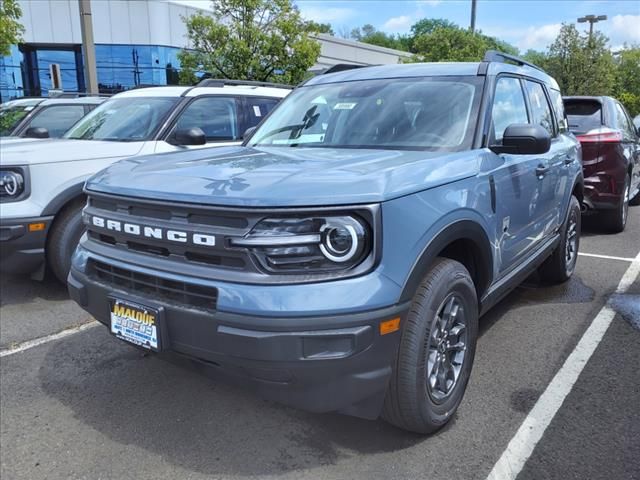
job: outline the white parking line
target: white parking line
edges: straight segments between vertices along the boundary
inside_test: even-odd
[[[24,342],[8,348],[0,350],[0,357],[3,357],[25,351],[34,347],[48,343],[74,334],[96,326],[100,323],[94,320],[79,326],[75,327],[60,331],[60,332]]]
[[[629,262],[633,262],[634,258],[623,257],[595,254],[580,252],[579,251],[578,255],[581,256],[597,258],[603,259],[614,260]]]
[[[578,344],[542,394],[514,436],[488,476],[486,480],[510,480],[515,479],[522,469],[553,418],[572,389],[580,374],[602,339],[616,314],[613,309],[606,305],[599,312],[583,335]],[[640,273],[640,252],[632,262],[617,286],[616,293],[623,293],[628,290]]]

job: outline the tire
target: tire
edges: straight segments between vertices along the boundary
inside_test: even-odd
[[[632,206],[639,206],[640,204],[640,188],[639,190],[634,197],[629,200],[629,205]]]
[[[625,180],[623,197],[618,207],[612,211],[604,213],[604,222],[608,229],[613,233],[619,233],[625,230],[628,215],[630,188],[630,184],[631,180],[629,175]]]
[[[474,284],[467,269],[459,262],[443,258],[438,258],[417,289],[402,332],[400,344],[386,396],[382,416],[388,422],[402,429],[423,434],[433,433],[444,426],[454,415],[463,397],[472,368],[478,333],[478,301]],[[427,380],[427,371],[430,367],[435,372],[437,366],[447,367],[447,360],[439,364],[437,355],[442,355],[448,344],[447,340],[460,348],[451,348],[445,355],[449,356],[449,365],[458,364],[458,376],[440,377],[454,381],[447,392]],[[453,318],[454,323],[447,325],[452,331],[447,338],[438,327],[446,323],[446,318]],[[457,306],[457,315],[452,317],[445,314],[454,301]],[[463,324],[464,329],[452,332]],[[434,380],[436,376],[430,375],[430,380]]]
[[[64,207],[56,216],[48,236],[46,252],[48,265],[60,282],[66,283],[68,274],[70,269],[71,261],[71,257],[85,229],[82,220],[81,212],[85,204],[85,199],[78,199]]]
[[[538,269],[538,273],[542,281],[546,283],[557,284],[565,282],[571,277],[575,269],[579,249],[581,229],[581,214],[580,203],[576,197],[572,195],[566,217],[561,230],[560,242],[551,255]]]

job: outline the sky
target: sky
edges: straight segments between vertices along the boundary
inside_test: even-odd
[[[612,49],[617,50],[624,44],[640,43],[640,0],[477,0],[476,27],[486,34],[495,36],[512,44],[524,52],[529,49],[544,50],[555,38],[562,23],[574,23],[579,16],[590,14],[609,16],[607,21],[597,23],[594,27],[609,37]],[[471,0],[294,0],[304,18],[322,23],[330,23],[335,33],[339,35],[368,23],[387,33],[407,33],[415,22],[423,18],[444,18],[465,27],[469,25]],[[202,6],[210,0],[182,0],[183,3]],[[578,24],[579,29],[588,29],[588,24]]]

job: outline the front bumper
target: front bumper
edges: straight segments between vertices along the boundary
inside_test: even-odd
[[[35,272],[44,265],[46,239],[48,231],[53,220],[52,216],[41,217],[9,219],[0,219],[0,273],[23,274]],[[44,223],[45,228],[41,230],[29,231],[29,224]]]
[[[120,287],[105,284],[85,271],[73,267],[67,280],[71,298],[106,326],[110,321],[110,300],[114,297],[160,309],[163,353],[183,355],[194,360],[213,376],[253,390],[263,397],[304,410],[315,412],[337,411],[366,418],[376,418],[381,411],[393,362],[399,343],[400,331],[384,335],[379,334],[380,322],[398,317],[404,322],[408,304],[361,312],[333,315],[293,317],[270,312],[258,316],[218,311],[213,312],[167,302],[160,302]]]

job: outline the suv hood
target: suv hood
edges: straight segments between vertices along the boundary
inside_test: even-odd
[[[94,160],[108,158],[123,158],[138,154],[145,142],[128,142],[58,139],[27,141],[1,141],[0,162],[3,166],[16,165],[30,165],[85,160]]]
[[[379,202],[475,175],[478,170],[479,156],[472,152],[450,153],[415,151],[273,147],[268,148],[226,147],[130,158],[109,167],[88,180],[86,186],[87,190],[126,196],[212,205],[272,207],[336,205]]]

